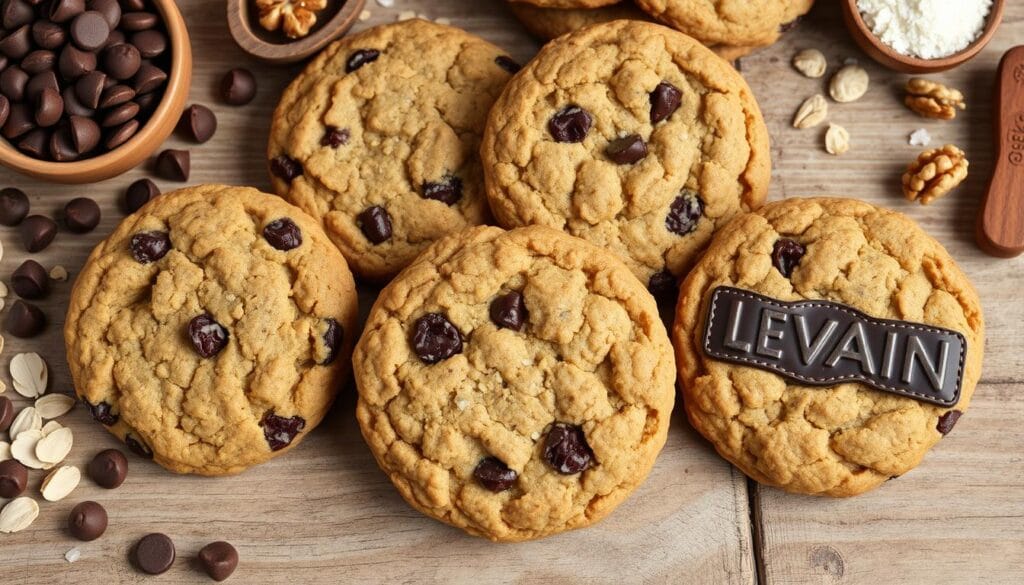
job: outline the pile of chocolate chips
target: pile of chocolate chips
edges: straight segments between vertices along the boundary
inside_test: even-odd
[[[0,0],[0,134],[25,154],[38,159],[67,162],[99,155],[121,146],[139,131],[161,100],[169,74],[171,46],[160,15],[146,0]]]

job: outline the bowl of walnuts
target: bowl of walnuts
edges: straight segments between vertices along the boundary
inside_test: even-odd
[[[365,4],[365,0],[227,0],[227,15],[230,31],[236,43],[247,53],[266,62],[284,64],[300,61],[316,53],[348,31],[356,21]]]

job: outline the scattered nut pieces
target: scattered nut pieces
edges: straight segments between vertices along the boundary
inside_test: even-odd
[[[0,441],[0,462],[8,460],[12,458],[10,448],[10,444],[4,441]]]
[[[916,161],[910,164],[902,178],[904,195],[909,201],[919,201],[922,205],[926,205],[957,187],[967,178],[969,163],[963,151],[951,143],[938,149],[933,149],[923,152]]]
[[[67,496],[79,485],[81,478],[81,472],[76,466],[63,466],[51,472],[44,480],[40,489],[42,497],[47,501],[54,502],[61,500]]]
[[[65,267],[61,265],[55,265],[49,272],[49,277],[54,280],[59,281],[66,281],[69,275]]]
[[[861,98],[869,89],[870,81],[867,71],[858,65],[854,64],[848,64],[841,69],[831,78],[829,90],[831,97],[836,101],[842,103],[852,102]]]
[[[825,136],[825,148],[828,153],[834,155],[841,155],[847,152],[850,147],[850,137],[849,133],[844,127],[834,124],[830,124],[829,128]]]
[[[34,407],[26,407],[20,411],[13,421],[8,430],[8,436],[13,443],[21,433],[28,431],[41,431],[42,427],[42,419]]]
[[[936,82],[921,78],[911,78],[906,85],[906,91],[905,104],[914,112],[924,117],[946,120],[951,120],[955,118],[958,110],[966,109],[964,97],[960,91]]]
[[[308,35],[317,22],[317,13],[327,8],[327,0],[256,0],[256,4],[259,11],[259,21],[261,26],[268,31],[282,30],[289,39],[298,39]]]
[[[11,360],[10,371],[15,391],[27,398],[35,398],[43,395],[46,391],[48,380],[48,369],[46,363],[39,354],[32,352],[18,354]]]
[[[825,121],[828,115],[828,104],[825,98],[821,95],[817,94],[804,101],[795,114],[793,121],[793,127],[799,129],[807,129],[818,125]]]
[[[62,427],[53,431],[48,434],[43,434],[35,446],[35,457],[44,464],[51,464],[55,465],[61,462],[67,457],[71,450],[73,445],[73,433],[71,429],[66,427]]]
[[[33,469],[49,469],[52,465],[38,459],[36,455],[36,446],[44,437],[43,433],[39,430],[27,430],[19,434],[11,445],[12,457],[26,467]]]
[[[809,78],[820,78],[825,74],[827,67],[827,61],[823,53],[816,49],[805,49],[798,52],[793,58],[792,64],[800,73]]]
[[[32,498],[23,496],[10,501],[0,512],[0,533],[14,533],[29,527],[39,515],[39,509],[38,505]]]
[[[37,399],[35,403],[35,408],[42,419],[48,420],[57,418],[67,413],[74,407],[76,400],[70,396],[63,394],[54,393],[45,395]]]
[[[44,426],[40,429],[44,437],[59,429],[64,427],[60,423],[54,420],[52,420],[42,425]]]

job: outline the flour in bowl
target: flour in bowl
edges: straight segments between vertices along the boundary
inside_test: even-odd
[[[923,59],[935,59],[947,57],[965,49],[981,35],[985,28],[987,18],[991,11],[992,0],[858,0],[857,5],[868,28],[887,45],[899,53]]]

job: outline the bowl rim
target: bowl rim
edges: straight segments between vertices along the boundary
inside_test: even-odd
[[[174,113],[169,111],[175,94],[184,89],[183,102],[187,97],[190,75],[191,47],[187,27],[175,0],[153,0],[153,4],[162,16],[172,52],[169,77],[159,104],[142,127],[126,142],[112,150],[97,156],[66,162],[47,161],[23,154],[7,139],[0,137],[0,164],[19,172],[54,181],[75,181],[77,177],[98,173],[118,165],[126,156],[159,132],[159,121]]]

